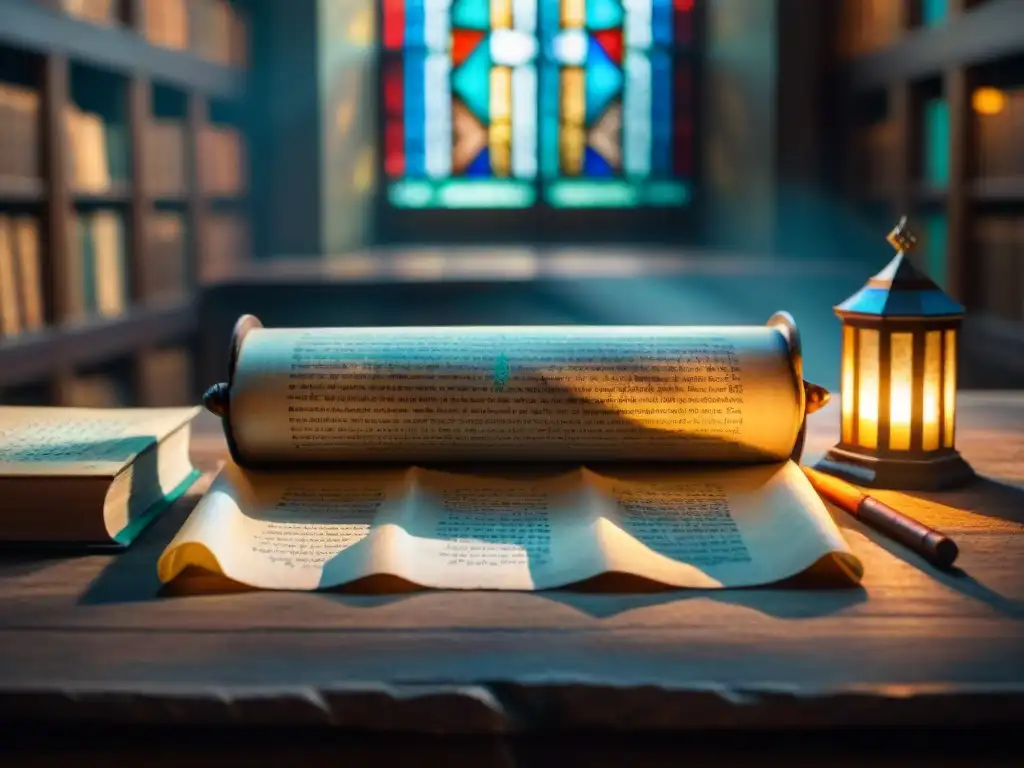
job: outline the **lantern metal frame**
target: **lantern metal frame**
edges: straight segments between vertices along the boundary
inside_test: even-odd
[[[834,308],[843,325],[841,441],[828,451],[815,468],[863,486],[907,490],[934,490],[962,485],[975,475],[955,447],[957,341],[964,309],[914,268],[905,255],[917,242],[903,218],[887,238],[898,253],[889,265],[846,301]],[[909,382],[904,383],[909,392],[910,413],[896,421],[907,447],[893,449],[893,339],[898,333],[911,336]],[[873,440],[861,441],[862,341],[866,330],[877,333],[875,398]],[[925,448],[927,361],[929,334],[938,334],[938,382],[934,382],[938,421],[929,437],[938,443],[934,448]]]

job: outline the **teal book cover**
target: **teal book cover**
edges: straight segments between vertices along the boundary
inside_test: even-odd
[[[923,181],[931,187],[942,189],[948,186],[950,174],[949,156],[950,134],[949,105],[944,98],[929,100],[924,106],[924,136]]]
[[[123,529],[112,537],[118,546],[127,548],[145,529],[151,523],[185,494],[201,475],[201,471],[193,469],[182,482],[132,521]]]

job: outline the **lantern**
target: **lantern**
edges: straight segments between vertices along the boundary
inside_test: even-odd
[[[834,309],[843,326],[841,398],[841,439],[816,467],[863,486],[899,489],[936,489],[961,484],[974,474],[955,448],[957,337],[964,309],[911,264],[908,253],[917,242],[904,217],[887,238],[897,252],[894,259],[859,291]]]

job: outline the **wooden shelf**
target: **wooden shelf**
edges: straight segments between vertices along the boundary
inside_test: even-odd
[[[72,198],[76,204],[99,205],[109,204],[114,205],[121,205],[129,203],[132,195],[130,183],[122,181],[112,182],[107,190],[72,190]]]
[[[885,87],[892,83],[920,80],[939,75],[951,67],[975,65],[995,60],[1024,51],[1024,4],[1019,0],[991,0],[939,26],[909,31],[901,40],[880,50],[859,56],[848,62],[845,67],[847,86],[861,91]]]
[[[143,74],[156,81],[221,99],[234,99],[241,96],[245,87],[245,75],[242,71],[202,60],[189,52],[166,49],[152,45],[134,31],[121,27],[103,27],[78,20],[61,12],[19,0],[0,0],[0,43],[42,54],[66,55],[77,62],[130,75]]]
[[[981,202],[1013,202],[1024,203],[1024,176],[1017,177],[992,178],[978,179],[972,182],[970,188],[970,193],[973,200]]]
[[[0,176],[0,203],[39,203],[45,198],[45,186],[42,178],[23,178],[7,176]]]
[[[198,314],[195,301],[189,301],[157,307],[136,308],[120,318],[99,319],[78,325],[48,330],[0,341],[0,386],[15,386],[40,380],[65,367],[96,364],[127,355],[142,347],[180,340],[196,331]]]

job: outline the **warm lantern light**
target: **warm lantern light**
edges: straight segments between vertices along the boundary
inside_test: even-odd
[[[1005,107],[1006,103],[1006,96],[1001,90],[991,87],[983,87],[975,90],[972,95],[972,107],[976,113],[986,115],[995,115],[1001,113]]]
[[[955,449],[956,365],[957,332],[964,309],[911,264],[907,254],[916,243],[916,237],[908,230],[905,217],[887,238],[898,255],[854,295],[834,309],[843,323],[841,422],[841,440],[818,465],[819,469],[844,477],[856,483],[876,487],[933,489],[958,484],[974,474]]]

